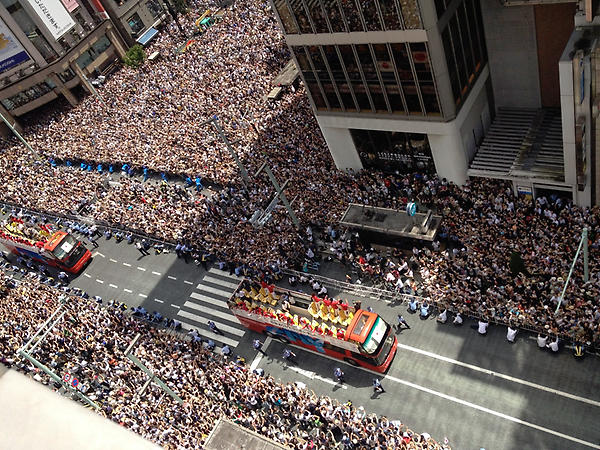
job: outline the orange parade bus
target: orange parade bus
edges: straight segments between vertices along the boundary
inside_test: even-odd
[[[8,249],[15,253],[74,274],[78,273],[88,264],[92,257],[91,253],[83,244],[72,235],[63,231],[55,231],[51,224],[32,224],[15,217],[11,217],[7,220],[3,221],[0,230],[0,243],[4,244]]]
[[[228,302],[231,311],[243,325],[254,331],[266,334],[281,341],[303,347],[344,361],[354,366],[360,366],[379,372],[386,372],[396,352],[397,340],[390,325],[379,315],[361,309],[357,310],[342,301],[326,298],[322,299],[302,293],[244,279],[240,284]]]

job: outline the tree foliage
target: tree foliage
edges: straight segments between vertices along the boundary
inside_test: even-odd
[[[136,44],[129,49],[123,59],[124,64],[130,67],[135,68],[139,67],[143,62],[146,57],[144,48],[140,45]]]

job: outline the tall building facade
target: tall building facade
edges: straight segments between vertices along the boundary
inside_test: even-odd
[[[468,164],[493,115],[493,103],[489,78],[488,61],[480,1],[474,0],[274,0],[274,7],[306,86],[318,121],[337,167],[355,169],[375,167],[393,171],[424,170],[459,183],[466,181]]]
[[[498,178],[512,181],[515,193],[532,196],[554,194],[570,198],[580,205],[597,204],[600,198],[600,187],[596,173],[600,168],[595,149],[595,121],[597,117],[595,66],[597,17],[593,1],[531,0],[272,0],[272,5],[308,91],[314,112],[337,167],[357,169],[373,167],[401,173],[420,169],[461,184],[470,176]],[[582,49],[582,33],[590,34],[588,51]],[[587,85],[590,95],[581,97],[579,86]]]

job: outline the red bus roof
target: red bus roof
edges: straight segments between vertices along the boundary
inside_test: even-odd
[[[353,319],[346,331],[346,340],[352,340],[361,344],[363,344],[367,338],[378,316],[374,313],[363,310],[358,310],[355,314]]]
[[[47,251],[53,251],[62,240],[67,234],[66,232],[62,231],[57,231],[51,236],[45,244],[44,247]]]

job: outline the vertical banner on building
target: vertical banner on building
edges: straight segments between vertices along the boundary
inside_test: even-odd
[[[73,18],[69,14],[63,5],[59,0],[26,0],[42,21],[53,37],[57,40],[61,37],[75,25]]]
[[[4,72],[30,59],[29,56],[21,44],[2,20],[0,18],[0,73]]]

